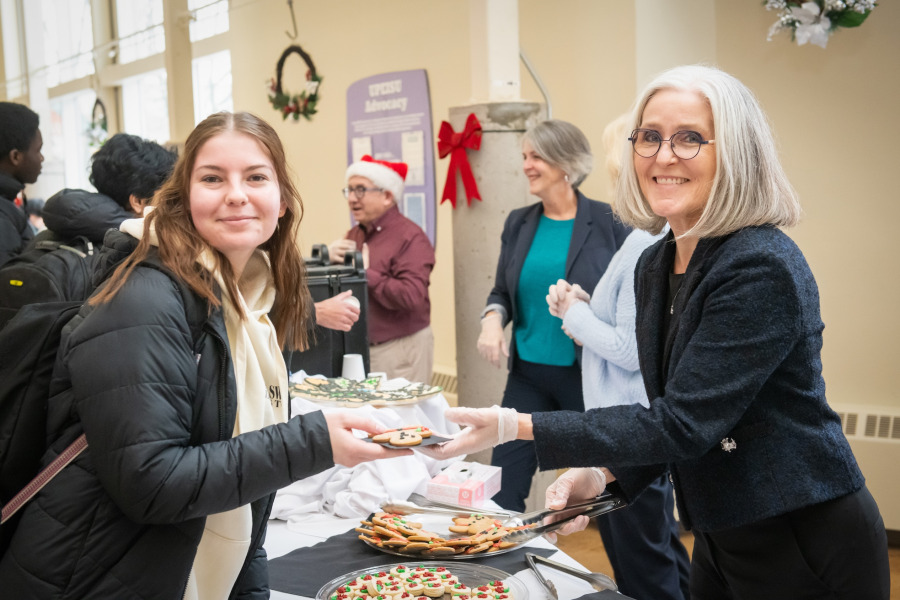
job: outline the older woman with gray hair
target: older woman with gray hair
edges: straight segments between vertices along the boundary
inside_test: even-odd
[[[798,223],[802,210],[778,158],[774,138],[758,100],[739,80],[715,68],[685,65],[660,74],[639,96],[632,114],[630,144],[617,189],[616,210],[625,222],[656,234],[668,223],[671,232],[644,252],[635,270],[638,358],[649,404],[606,407],[589,411],[518,414],[510,409],[450,409],[447,419],[470,426],[435,452],[440,459],[513,439],[533,440],[541,469],[572,467],[547,489],[546,506],[556,509],[598,495],[607,487],[629,501],[667,470],[673,479],[681,522],[695,534],[689,589],[693,600],[889,599],[890,579],[885,525],[844,435],[839,417],[827,404],[821,357],[823,327],[816,281],[801,251],[781,229]],[[581,518],[568,532],[587,525]]]
[[[508,358],[509,374],[502,405],[523,412],[565,410],[584,411],[578,346],[561,330],[559,321],[548,313],[545,298],[548,287],[561,279],[593,290],[613,256],[631,231],[615,219],[608,204],[586,198],[577,188],[591,171],[593,159],[588,140],[576,126],[562,120],[547,120],[530,129],[523,138],[523,168],[531,194],[539,198],[540,202],[512,211],[506,221],[501,238],[501,249],[494,285],[482,315],[482,329],[477,343],[479,354],[500,369],[504,357]],[[493,499],[505,509],[523,510],[537,464],[532,442],[514,441],[494,449],[492,464],[503,468],[501,490]],[[507,323],[512,323],[512,340],[508,349],[503,330]]]

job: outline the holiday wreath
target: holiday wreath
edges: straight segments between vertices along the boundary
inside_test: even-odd
[[[296,122],[302,116],[308,120],[317,112],[318,89],[323,77],[318,75],[311,57],[299,45],[291,45],[281,54],[276,67],[276,77],[269,80],[268,87],[268,97],[272,106],[282,114],[282,118],[287,119],[291,114]],[[282,79],[284,64],[287,58],[294,53],[298,54],[304,61],[307,67],[305,89],[299,93],[293,94],[283,88]]]
[[[108,137],[108,125],[106,109],[104,104],[98,97],[93,106],[91,114],[91,120],[87,129],[85,132],[88,138],[89,147],[101,147]]]

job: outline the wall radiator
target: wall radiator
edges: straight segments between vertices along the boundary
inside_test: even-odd
[[[443,387],[443,394],[450,406],[458,406],[457,383],[457,378],[456,371],[446,367],[434,365],[431,384]]]
[[[900,445],[900,408],[887,406],[845,405],[832,405],[833,409],[840,415],[843,429],[865,478],[867,486],[878,504],[887,530],[900,532]]]

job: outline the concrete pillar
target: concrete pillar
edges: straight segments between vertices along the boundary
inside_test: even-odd
[[[470,0],[470,42],[472,93],[476,101],[508,102],[520,100],[521,89],[519,59],[518,14],[518,0]]]
[[[114,40],[114,31],[112,25],[114,18],[111,3],[96,1],[91,2],[94,47],[103,49],[94,53],[94,63],[97,70],[93,77],[99,82],[100,73],[113,62],[108,49],[108,44]],[[105,85],[98,83],[95,88],[98,97],[106,109],[107,121],[107,129],[110,136],[121,131],[119,97],[119,87],[115,85]]]
[[[528,184],[522,170],[521,139],[525,131],[546,118],[545,105],[531,102],[507,102],[478,104],[451,108],[449,121],[456,132],[462,129],[469,114],[474,112],[484,131],[480,150],[468,154],[482,200],[467,206],[463,188],[460,182],[457,208],[453,211],[454,285],[455,290],[458,397],[460,406],[485,407],[500,403],[507,376],[506,364],[498,370],[482,359],[477,353],[476,344],[480,329],[479,317],[493,284],[500,248],[500,238],[505,220],[510,211],[537,201],[528,191]],[[487,451],[469,458],[488,464],[491,452]]]
[[[680,65],[699,63],[716,64],[716,35],[715,0],[680,0],[676,3],[669,0],[635,0],[636,83],[638,92],[661,71]]]
[[[165,48],[165,62],[167,77],[170,141],[179,143],[184,141],[194,128],[193,90],[192,75],[192,50],[189,31],[190,17],[187,0],[164,0],[166,50]]]

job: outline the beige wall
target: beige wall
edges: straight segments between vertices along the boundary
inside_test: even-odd
[[[824,362],[831,402],[899,405],[895,342],[900,337],[898,257],[900,242],[894,232],[900,213],[900,195],[889,182],[900,133],[896,99],[900,94],[896,63],[900,50],[900,5],[883,1],[861,29],[838,31],[825,49],[791,44],[786,36],[767,43],[765,34],[776,16],[757,3],[728,0],[679,0],[687,11],[711,9],[714,15],[696,19],[697,29],[672,23],[639,37],[647,19],[677,2],[670,0],[519,0],[520,43],[550,91],[554,117],[573,121],[587,133],[602,165],[600,135],[605,124],[630,106],[641,72],[681,54],[716,64],[733,73],[756,91],[776,130],[786,167],[807,211],[804,223],[790,233],[806,254],[819,283],[826,326]],[[312,122],[282,122],[266,100],[265,86],[283,49],[291,42],[283,32],[291,28],[284,0],[233,0],[232,5],[232,51],[235,109],[253,111],[273,121],[284,140],[306,205],[302,242],[304,248],[342,236],[350,223],[341,193],[346,156],[345,91],[351,82],[378,72],[425,68],[429,73],[435,132],[452,107],[485,99],[472,98],[469,60],[468,3],[457,0],[339,0],[296,3],[300,44],[312,55],[323,80],[319,113]],[[431,290],[437,366],[456,368],[451,208],[446,204],[438,207],[437,260]],[[582,186],[587,195],[606,200],[608,191],[599,168]],[[301,82],[305,68],[294,55],[285,69],[285,87],[293,91]],[[522,99],[544,101],[523,68]],[[667,32],[682,41],[695,34],[701,41],[685,50],[668,39]],[[437,163],[438,194],[444,185],[446,160]],[[472,294],[487,296],[483,284],[472,288]]]
[[[775,18],[755,3],[722,1],[716,3],[718,63],[755,90],[776,131],[784,164],[805,209],[805,220],[790,233],[807,257],[819,285],[825,327],[823,361],[829,401],[833,404],[872,404],[900,406],[900,370],[897,366],[897,342],[900,337],[900,268],[897,263],[900,250],[897,225],[900,220],[900,191],[893,180],[900,130],[897,99],[900,95],[900,72],[896,66],[900,51],[900,5],[896,2],[882,2],[860,29],[836,31],[824,50],[816,46],[791,44],[787,36],[766,42],[766,31]]]

